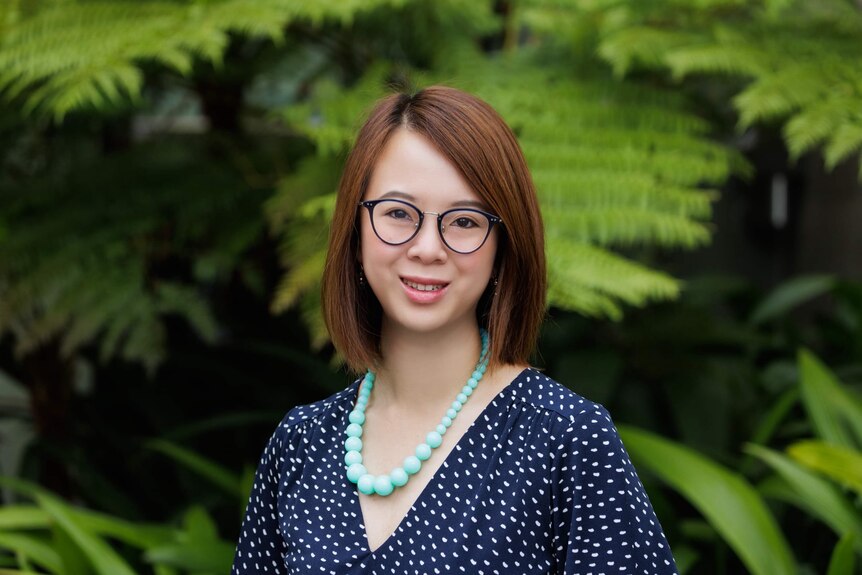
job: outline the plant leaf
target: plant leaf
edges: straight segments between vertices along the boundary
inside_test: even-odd
[[[81,525],[75,516],[73,510],[66,504],[54,496],[46,493],[40,493],[36,495],[36,502],[57,521],[58,525],[82,551],[92,564],[98,575],[135,575],[134,571],[108,543],[101,539]]]
[[[30,561],[43,567],[57,575],[65,575],[66,572],[59,554],[54,550],[44,541],[30,535],[17,533],[2,532],[0,535],[0,548],[4,548],[23,555],[27,557]]]
[[[791,549],[762,498],[744,478],[728,470],[688,448],[644,431],[629,427],[618,426],[624,442],[634,458],[681,494],[700,511],[735,552],[753,575],[796,575],[798,571]]]
[[[833,445],[819,441],[800,441],[788,447],[787,452],[794,459],[810,469],[818,471],[840,483],[849,487],[858,493],[862,493],[862,455],[857,451],[841,446]]]
[[[804,468],[786,456],[782,454],[758,445],[748,444],[744,450],[767,464],[786,482],[792,493],[791,503],[798,506],[808,513],[826,523],[836,534],[853,533],[857,535],[857,541],[862,553],[862,519],[852,503],[842,493],[836,486],[827,480]]]
[[[829,369],[812,353],[804,348],[798,352],[798,361],[803,402],[819,437],[830,443],[856,449],[862,442],[862,408],[858,399],[847,391]]]
[[[215,485],[234,495],[240,494],[240,479],[235,473],[224,467],[190,450],[168,441],[157,439],[148,442],[146,447],[166,455],[182,465],[195,472]]]
[[[806,276],[794,278],[780,285],[764,298],[752,313],[749,319],[749,323],[755,326],[785,315],[797,306],[832,290],[837,282],[833,276],[818,275],[820,276]]]
[[[839,541],[833,551],[827,573],[827,575],[853,575],[855,566],[854,543],[854,535],[851,533],[846,533]]]

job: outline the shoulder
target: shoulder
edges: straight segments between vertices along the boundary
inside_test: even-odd
[[[544,412],[557,421],[559,425],[569,428],[586,425],[593,426],[597,424],[613,426],[609,413],[602,405],[587,399],[534,368],[527,368],[512,382],[513,390],[517,398],[532,409]]]
[[[278,429],[288,432],[293,431],[312,425],[319,424],[325,420],[335,418],[340,418],[344,413],[352,408],[353,401],[356,395],[359,379],[357,379],[346,388],[333,394],[326,398],[312,403],[296,406],[289,410],[281,421]]]

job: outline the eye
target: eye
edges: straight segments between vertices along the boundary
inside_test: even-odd
[[[411,216],[408,211],[400,208],[393,208],[386,211],[385,214],[386,216],[396,220],[401,220],[408,221],[412,220]]]
[[[464,216],[459,216],[449,225],[452,226],[469,229],[476,227],[479,225],[475,220],[470,217]]]

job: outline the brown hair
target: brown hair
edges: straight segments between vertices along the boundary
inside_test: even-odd
[[[359,264],[358,203],[364,196],[377,160],[392,133],[402,127],[427,138],[460,172],[471,187],[504,222],[500,228],[495,267],[498,283],[495,296],[492,283],[477,303],[477,320],[490,334],[489,369],[507,363],[526,363],[537,338],[539,326],[544,316],[547,285],[543,227],[534,185],[522,152],[513,133],[491,106],[474,96],[450,87],[432,86],[412,94],[393,94],[377,102],[359,133],[347,160],[339,186],[322,282],[322,304],[325,322],[336,348],[342,353],[351,369],[358,373],[380,362],[380,332],[382,309],[371,289],[359,284]]]

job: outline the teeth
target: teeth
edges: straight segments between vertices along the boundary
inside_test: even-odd
[[[443,286],[442,284],[438,285],[430,285],[420,284],[407,280],[401,280],[408,286],[420,291],[436,291],[442,288]]]

